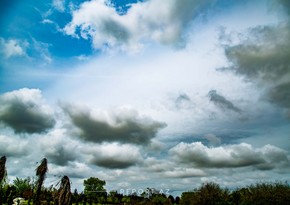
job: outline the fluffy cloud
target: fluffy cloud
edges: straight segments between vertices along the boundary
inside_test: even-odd
[[[240,109],[235,106],[232,102],[228,100],[224,97],[216,92],[216,90],[212,90],[210,91],[209,91],[208,95],[211,102],[212,102],[217,106],[224,110],[230,110],[240,113],[241,111]]]
[[[67,0],[53,0],[52,4],[54,7],[56,9],[61,12],[64,12],[65,10],[65,1]]]
[[[166,176],[164,177],[175,178],[182,178],[199,177],[206,176],[206,174],[203,170],[191,168],[176,168],[173,170],[169,171],[165,171],[162,175]]]
[[[66,166],[50,165],[49,169],[49,173],[50,175],[59,176],[67,175],[71,178],[76,178],[83,179],[87,177],[90,177],[93,172],[96,172],[87,165],[83,163],[77,162],[71,162]]]
[[[115,143],[111,144],[95,145],[88,151],[92,157],[90,160],[91,163],[101,167],[112,169],[122,169],[127,168],[136,164],[141,161],[142,157],[137,148],[130,145],[122,145]]]
[[[43,154],[48,160],[48,161],[57,165],[64,166],[68,165],[70,162],[77,161],[78,157],[80,157],[81,152],[80,154],[77,144],[79,142],[75,142],[69,139],[63,135],[53,134],[58,132],[57,130],[52,132],[53,133],[49,135],[42,138],[39,144],[41,145],[41,149],[43,153]]]
[[[143,162],[143,167],[148,171],[152,173],[158,174],[169,178],[181,178],[196,177],[205,176],[206,174],[203,170],[199,169],[182,167],[174,162],[170,160],[161,159],[157,159],[150,157]]]
[[[40,90],[36,89],[30,89],[24,88],[22,89],[6,93],[0,96],[0,122],[10,127],[17,133],[30,133],[28,134],[37,133],[42,133],[54,127],[55,121],[51,111],[43,102]]]
[[[64,112],[69,116],[72,122],[79,130],[79,134],[81,138],[86,141],[101,143],[102,142],[113,142],[128,143],[142,145],[150,143],[151,139],[154,138],[158,131],[160,129],[166,126],[165,123],[158,122],[151,119],[151,118],[140,116],[137,111],[129,109],[118,109],[113,112],[115,113],[93,113],[89,111],[80,109],[76,107],[67,105],[68,106],[63,107]]]
[[[206,146],[199,142],[189,144],[185,143],[181,143],[169,150],[170,154],[178,161],[182,163],[189,163],[196,167],[213,168],[230,168],[252,166],[262,170],[267,169],[272,169],[277,166],[283,166],[289,163],[286,151],[271,145],[267,145],[263,147],[258,149],[253,148],[251,145],[244,143],[233,145],[227,145],[218,147],[210,148]]]
[[[25,50],[28,45],[28,43],[26,42],[21,42],[15,39],[12,39],[6,40],[2,38],[0,38],[0,49],[2,53],[3,53],[5,58],[8,58],[16,56],[24,56],[26,55],[26,51]]]
[[[0,156],[15,157],[20,157],[25,155],[28,153],[29,153],[28,143],[26,141],[22,141],[19,139],[12,138],[4,135],[0,135]]]
[[[290,23],[288,1],[279,1],[285,9],[286,18],[283,21],[276,25],[263,26],[258,26],[249,30],[246,38],[235,45],[229,44],[225,46],[225,53],[227,58],[232,65],[228,69],[239,75],[244,76],[246,80],[249,80],[261,86],[266,90],[264,94],[267,100],[277,105],[289,110],[290,106],[289,96],[290,84],[290,39]]]
[[[154,40],[166,44],[180,44],[184,37],[184,32],[187,27],[198,14],[203,6],[207,5],[208,1],[192,0],[186,0],[182,1],[176,0],[170,0],[165,3],[161,0],[151,0],[132,4],[127,13],[120,15],[112,6],[109,1],[103,0],[95,0],[91,1],[85,2],[76,10],[73,13],[72,21],[63,29],[66,34],[87,39],[92,38],[94,48],[102,49],[107,46],[112,47],[118,46],[122,48],[134,50],[138,49],[141,45],[141,41]]]

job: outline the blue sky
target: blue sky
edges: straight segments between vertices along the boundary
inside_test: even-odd
[[[7,167],[9,178],[33,176],[35,163],[46,156],[50,165],[47,185],[56,184],[59,175],[68,175],[72,181],[72,187],[81,190],[83,180],[91,176],[106,180],[108,190],[131,189],[153,187],[160,189],[170,189],[171,194],[176,195],[199,186],[203,182],[211,181],[233,188],[261,181],[289,180],[290,116],[289,92],[290,82],[289,58],[290,30],[289,4],[287,0],[225,1],[177,0],[117,1],[95,0],[88,1],[58,0],[47,1],[17,0],[0,2],[1,15],[0,54],[0,154],[8,157]]]

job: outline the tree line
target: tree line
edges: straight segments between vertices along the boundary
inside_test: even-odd
[[[44,182],[48,171],[47,160],[45,157],[36,169],[36,174],[37,180],[35,181],[28,177],[24,179],[16,177],[12,184],[7,183],[7,173],[5,165],[6,161],[6,156],[0,157],[0,205],[9,205],[13,204],[13,199],[20,197],[25,199],[25,202],[18,202],[18,204],[49,205],[94,205],[101,204],[136,205],[142,204],[151,205],[173,205],[177,204],[184,205],[236,205],[258,205],[277,204],[279,205],[290,204],[290,187],[287,182],[265,183],[260,183],[230,191],[229,189],[220,187],[218,184],[211,182],[202,184],[200,187],[183,193],[179,196],[175,197],[159,192],[154,189],[146,188],[143,193],[132,193],[128,195],[114,191],[107,192],[105,188],[106,182],[96,177],[91,177],[83,181],[84,191],[79,194],[76,188],[73,192],[70,186],[70,180],[68,176],[63,176],[56,186],[45,187]]]

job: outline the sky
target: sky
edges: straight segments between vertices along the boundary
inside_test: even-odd
[[[97,177],[107,182],[106,189],[110,190],[155,188],[166,190],[173,196],[198,187],[203,183],[214,182],[231,189],[263,181],[289,181],[290,158],[290,3],[286,0],[244,0],[240,1],[218,0],[93,0],[89,1],[81,0],[1,0],[0,8],[0,154],[7,157],[7,169],[10,182],[17,177],[33,177],[35,168],[42,158],[47,158],[49,169],[46,181],[47,186],[56,185],[62,175],[70,176],[72,189],[83,190],[83,180],[90,177]]]

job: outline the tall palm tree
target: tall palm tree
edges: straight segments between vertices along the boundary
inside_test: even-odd
[[[71,205],[71,197],[70,182],[69,178],[66,176],[64,176],[61,180],[60,189],[59,187],[58,194],[58,204],[61,205]]]
[[[36,205],[40,205],[40,199],[39,201],[42,186],[46,176],[46,174],[48,170],[47,164],[47,160],[48,159],[44,158],[41,163],[36,169],[36,176],[38,176],[37,184],[37,188],[35,198],[34,204]]]

